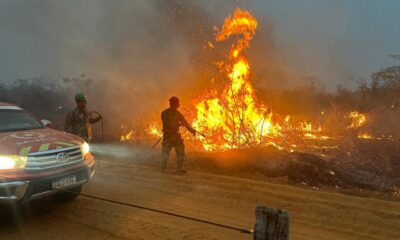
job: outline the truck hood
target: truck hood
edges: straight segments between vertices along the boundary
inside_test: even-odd
[[[22,131],[6,132],[0,133],[0,155],[6,154],[7,155],[15,155],[26,156],[30,153],[50,150],[62,148],[65,148],[82,144],[84,142],[81,138],[74,135],[52,129],[48,128],[38,129],[26,131]]]

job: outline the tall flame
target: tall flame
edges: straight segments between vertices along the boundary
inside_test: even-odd
[[[257,28],[257,20],[247,11],[238,9],[234,12],[233,17],[227,17],[221,30],[216,36],[216,41],[219,42],[225,41],[236,35],[236,41],[231,47],[227,61],[218,65],[222,74],[228,79],[227,83],[222,93],[212,98],[204,99],[196,104],[197,116],[193,123],[194,127],[212,137],[203,141],[203,145],[206,150],[220,150],[230,148],[237,148],[245,146],[261,140],[262,136],[276,132],[278,126],[274,125],[271,120],[272,114],[265,106],[257,102],[254,89],[250,81],[250,66],[244,52],[248,48]]]
[[[288,150],[292,152],[301,149],[319,149],[323,150],[337,148],[333,141],[339,136],[325,136],[320,124],[316,124],[305,120],[294,120],[290,115],[282,116],[274,114],[270,108],[258,101],[251,80],[251,67],[246,56],[246,51],[249,47],[257,28],[257,20],[247,11],[237,9],[231,17],[226,18],[222,27],[215,37],[215,42],[220,43],[234,39],[225,60],[214,62],[223,77],[223,81],[217,82],[222,84],[222,86],[207,92],[199,97],[199,100],[195,104],[196,114],[191,126],[208,137],[197,136],[194,142],[200,142],[205,150],[210,151],[259,146],[273,146],[281,150]],[[350,123],[347,129],[351,128],[357,130],[366,123],[367,115],[354,111],[344,116]],[[147,131],[148,135],[158,137],[162,136],[161,126],[154,123],[148,126]],[[358,134],[358,138],[368,139],[372,137],[369,133]],[[209,49],[218,49],[215,44],[208,42]],[[321,116],[325,117],[325,113],[321,111]]]

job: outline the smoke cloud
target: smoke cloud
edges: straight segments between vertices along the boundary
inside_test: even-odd
[[[294,53],[291,63],[301,59],[296,68],[282,55],[282,44],[277,43],[276,25],[288,27],[285,31],[295,30],[296,15],[292,14],[287,16],[277,25],[276,17],[280,10],[270,12],[259,9],[267,4],[263,1],[237,0],[239,1],[185,0],[148,0],[144,1],[118,0],[68,0],[3,0],[0,4],[0,65],[3,69],[0,73],[0,80],[10,82],[18,78],[44,76],[57,80],[78,78],[82,76],[93,79],[96,86],[93,90],[82,89],[88,93],[90,107],[106,114],[105,118],[118,124],[125,118],[140,118],[154,112],[156,116],[168,103],[167,99],[174,94],[183,98],[183,106],[189,106],[189,100],[196,95],[192,92],[205,85],[214,71],[211,62],[227,53],[219,50],[213,51],[207,48],[207,42],[214,39],[215,28],[221,25],[224,19],[238,7],[251,10],[259,22],[259,27],[248,51],[253,71],[253,78],[257,87],[267,89],[284,88],[298,84],[299,79],[308,75],[298,66],[311,65],[310,58],[303,59]],[[332,17],[343,8],[339,4],[337,9],[328,4]],[[275,1],[271,1],[270,6],[277,5]],[[344,63],[343,56],[337,59]],[[69,108],[73,105],[72,96],[70,106],[64,106]]]

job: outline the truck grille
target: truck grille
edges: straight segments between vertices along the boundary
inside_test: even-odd
[[[83,157],[80,145],[67,148],[45,151],[32,153],[28,155],[28,160],[24,170],[31,171],[37,171],[44,170],[61,167],[75,164],[79,163],[83,161]]]

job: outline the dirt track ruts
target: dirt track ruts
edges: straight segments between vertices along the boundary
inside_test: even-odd
[[[109,162],[102,162],[102,167],[98,169],[92,182],[85,187],[84,193],[173,212],[242,228],[251,228],[254,223],[254,210],[257,205],[264,205],[288,210],[291,214],[291,239],[372,239],[400,239],[400,203],[374,199],[349,196],[341,194],[309,190],[285,185],[197,172],[190,172],[185,176],[170,174],[163,174],[149,167],[134,164],[129,167],[111,166]],[[13,220],[13,211],[9,208],[1,207],[0,239],[169,239],[253,239],[250,235],[243,234],[233,231],[142,210],[86,198],[80,197],[72,202],[61,204],[49,199],[39,200],[31,203],[31,207],[18,214],[18,221]]]

